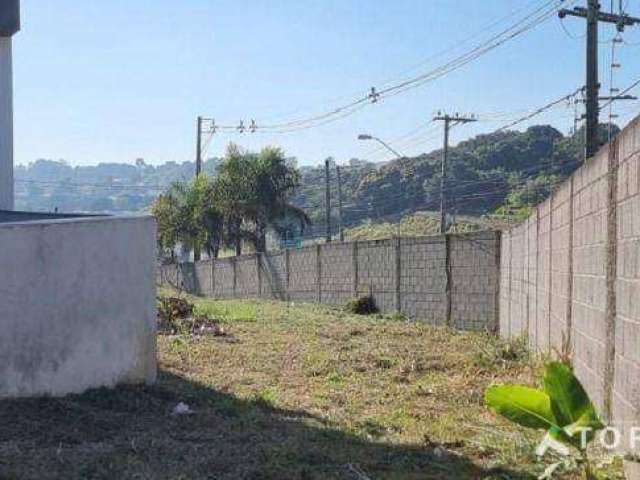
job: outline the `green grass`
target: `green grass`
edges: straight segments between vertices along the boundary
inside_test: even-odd
[[[531,382],[535,370],[519,346],[509,346],[486,334],[453,332],[382,315],[360,316],[321,306],[262,301],[215,301],[195,299],[197,311],[225,321],[227,337],[158,336],[159,374],[157,385],[124,387],[114,390],[97,390],[61,399],[0,400],[0,478],[130,479],[404,479],[534,479],[546,467],[532,453],[539,434],[519,430],[488,413],[483,404],[483,391],[493,381]],[[196,411],[193,415],[175,416],[170,412],[180,400]],[[573,472],[561,478],[579,478]]]

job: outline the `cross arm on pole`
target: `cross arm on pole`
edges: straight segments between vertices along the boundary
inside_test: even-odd
[[[625,26],[631,26],[640,23],[640,18],[632,17],[625,14],[619,15],[600,11],[597,15],[597,20],[601,22],[616,24],[620,30],[623,30]],[[572,9],[563,9],[559,10],[558,15],[561,19],[567,16],[571,16],[583,18],[588,18],[588,9],[583,7],[575,7]]]

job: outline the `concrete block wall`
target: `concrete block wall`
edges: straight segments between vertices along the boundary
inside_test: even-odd
[[[537,345],[538,320],[537,322],[538,302],[538,285],[537,281],[538,275],[538,264],[537,259],[539,247],[538,237],[539,231],[538,213],[537,209],[524,225],[524,241],[526,249],[523,263],[524,267],[524,279],[526,286],[523,292],[523,302],[525,306],[524,314],[525,318],[521,332],[528,336],[530,348]]]
[[[261,272],[258,267],[258,256],[254,254],[250,255],[240,256],[235,258],[235,284],[236,286],[234,294],[238,297],[259,297],[261,290]]]
[[[287,273],[286,260],[287,254],[284,252],[273,252],[260,255],[261,265],[261,288],[260,297],[282,300],[287,300]]]
[[[609,175],[608,164],[608,148],[605,148],[574,174],[573,229],[573,255],[572,329],[571,333],[575,371],[581,378],[597,406],[605,409],[605,380],[607,328],[607,285],[606,281],[607,261],[607,212],[609,205],[607,197],[607,188]]]
[[[290,300],[308,302],[318,302],[319,298],[317,284],[318,262],[318,253],[319,247],[314,246],[296,250],[291,250],[288,252],[289,256],[289,287],[288,296]]]
[[[457,328],[476,330],[488,329],[497,330],[497,324],[496,320],[498,315],[500,244],[499,237],[495,231],[478,233],[449,236],[451,299],[451,325]]]
[[[447,308],[446,291],[447,280],[446,267],[446,241],[444,236],[404,238],[400,239],[400,289],[401,311],[413,318],[420,318],[434,325],[442,325],[446,323]]]
[[[550,241],[552,246],[550,257],[550,330],[549,345],[552,350],[562,351],[563,343],[569,340],[570,319],[571,309],[569,305],[571,294],[572,284],[570,255],[572,254],[572,227],[571,223],[572,193],[572,180],[561,186],[554,194],[551,215],[551,236]]]
[[[350,299],[355,297],[354,284],[354,244],[350,243],[331,243],[323,246],[320,250],[319,266],[320,276],[320,302],[325,304],[336,305],[343,305]]]
[[[213,298],[232,298],[235,294],[235,258],[228,258],[226,259],[219,259],[215,260],[212,270]]]
[[[503,233],[500,278],[501,291],[500,329],[502,336],[511,337],[527,331],[530,346],[539,352],[555,354],[563,349],[563,340],[571,346],[574,369],[603,416],[613,424],[622,428],[628,441],[631,427],[640,427],[640,118],[635,118],[611,144],[605,146],[582,166],[545,202],[537,207],[526,222]],[[526,284],[524,295],[529,329],[523,329],[520,306],[523,302],[521,283],[523,276]]]
[[[623,438],[630,439],[630,428],[640,426],[640,120],[636,119],[634,125],[622,132],[618,138],[617,202],[616,235],[617,256],[615,294],[615,328],[614,377],[612,387],[612,414],[623,430]]]
[[[359,294],[371,293],[375,299],[378,307],[382,312],[387,313],[397,311],[396,304],[396,266],[395,247],[393,239],[384,239],[358,242],[357,253],[358,276],[357,287]]]
[[[198,295],[205,296],[213,296],[212,273],[211,275],[212,264],[211,260],[194,263],[194,281],[195,285],[194,288],[198,293]]]
[[[513,272],[511,268],[512,254],[512,241],[513,231],[508,231],[502,233],[501,244],[500,269],[500,290],[499,309],[500,313],[499,318],[499,331],[506,339],[517,335],[512,334],[512,328],[511,301],[512,294],[511,289]]]
[[[529,330],[529,305],[527,299],[527,294],[529,286],[529,276],[536,271],[535,265],[530,265],[528,254],[528,231],[525,224],[512,230],[509,235],[503,237],[502,245],[509,249],[509,256],[508,261],[504,268],[509,268],[511,272],[510,279],[502,293],[508,296],[506,318],[510,318],[511,322],[506,327],[507,335],[513,338],[520,337]]]
[[[294,250],[249,255],[182,265],[177,276],[185,276],[176,281],[176,267],[172,265],[160,267],[167,272],[159,276],[189,287],[195,293],[216,298],[257,297],[340,305],[359,295],[371,293],[382,313],[401,312],[412,318],[420,319],[435,325],[450,325],[461,329],[496,330],[498,318],[499,282],[499,232],[480,232],[472,234],[390,239],[317,245]]]

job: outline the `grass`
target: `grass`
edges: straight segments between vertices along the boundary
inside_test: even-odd
[[[348,240],[371,240],[389,238],[393,236],[399,236],[403,237],[408,236],[435,235],[439,233],[440,225],[439,213],[433,213],[419,212],[404,216],[395,221],[367,222],[361,224],[350,228],[345,229],[345,238]],[[470,217],[464,216],[458,218],[456,222],[450,226],[449,231],[455,233],[462,233],[480,230],[487,227],[486,222],[479,217]]]
[[[380,315],[360,316],[320,306],[263,301],[212,301],[196,299],[196,312],[212,316],[225,324],[229,333],[225,337],[160,335],[158,339],[160,378],[155,386],[126,386],[113,390],[102,389],[58,399],[0,400],[0,479],[278,479],[534,479],[546,466],[532,456],[538,434],[526,433],[497,419],[482,406],[483,390],[493,381],[531,382],[536,369],[518,345],[505,344],[486,334],[456,332]],[[177,416],[170,414],[177,402],[186,402],[196,413]],[[617,478],[617,468],[608,467],[608,478]],[[562,478],[578,478],[573,472]]]

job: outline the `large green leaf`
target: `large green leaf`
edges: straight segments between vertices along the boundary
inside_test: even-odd
[[[488,406],[497,413],[520,425],[530,428],[541,429],[558,428],[557,422],[551,408],[551,402],[549,396],[543,391],[532,388],[519,385],[495,385],[488,388],[485,394],[485,401]]]
[[[561,427],[567,426],[576,422],[590,410],[594,410],[592,404],[587,394],[581,384],[572,371],[567,365],[557,362],[551,362],[545,366],[544,385],[544,389],[551,399],[551,408]]]
[[[575,422],[563,428],[563,436],[567,436],[566,442],[575,446],[576,448],[581,449],[586,448],[586,446],[583,442],[583,431],[587,431],[584,435],[587,444],[595,437],[595,432],[605,427],[605,426],[601,421],[592,405],[590,405],[580,418]]]

